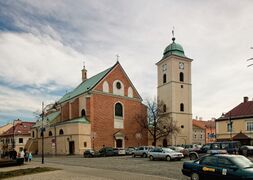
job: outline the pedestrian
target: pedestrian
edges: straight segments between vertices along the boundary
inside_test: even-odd
[[[23,149],[20,153],[20,158],[24,159],[25,154]]]
[[[32,153],[30,151],[28,156],[29,162],[31,162],[32,158]]]

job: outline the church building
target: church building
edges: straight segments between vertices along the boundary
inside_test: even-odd
[[[132,146],[148,145],[147,131],[143,131],[136,118],[147,114],[147,107],[142,103],[142,99],[134,86],[119,62],[114,65],[90,78],[87,78],[87,71],[84,66],[82,73],[82,82],[72,91],[66,94],[52,107],[47,112],[44,118],[43,127],[45,127],[44,134],[41,133],[42,121],[38,121],[32,130],[32,139],[27,148],[36,151],[40,154],[42,151],[42,136],[44,135],[44,154],[82,154],[87,149],[93,149],[98,150],[104,146],[106,147],[125,148]]]
[[[158,100],[164,103],[163,107],[164,111],[172,121],[174,121],[179,128],[180,128],[180,132],[164,139],[160,141],[160,145],[163,146],[163,144],[177,145],[186,144],[192,144],[192,95],[191,72],[191,63],[193,60],[185,56],[183,48],[181,45],[175,42],[175,37],[172,38],[172,43],[165,48],[162,59],[156,63],[157,67],[158,81],[157,92]]]

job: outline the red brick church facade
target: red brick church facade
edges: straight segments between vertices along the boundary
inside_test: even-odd
[[[142,99],[136,89],[133,85],[119,62],[117,62],[114,66],[88,79],[86,77],[86,70],[83,68],[83,81],[76,89],[62,97],[59,101],[61,109],[60,118],[60,122],[70,122],[80,117],[84,116],[90,126],[91,148],[98,149],[105,146],[124,148],[132,146],[146,145],[148,144],[147,131],[143,131],[137,121],[136,117],[141,116],[146,116],[147,112],[146,106],[142,103]]]

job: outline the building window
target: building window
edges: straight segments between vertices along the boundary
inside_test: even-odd
[[[128,97],[133,98],[133,90],[130,86],[128,89]]]
[[[87,142],[84,142],[84,147],[87,147]]]
[[[119,80],[115,80],[113,83],[113,94],[117,95],[124,96],[124,84]]]
[[[231,123],[227,123],[227,132],[232,132],[232,127],[233,129],[232,124],[233,126],[232,122]]]
[[[249,122],[247,122],[247,131],[253,131],[253,121]]]
[[[184,76],[183,72],[180,72],[179,76],[180,82],[184,82]]]
[[[182,102],[180,105],[180,111],[183,112],[184,110],[184,104]]]
[[[35,135],[34,131],[32,131],[32,132],[32,136],[34,139]]]
[[[181,88],[183,88],[183,85],[181,85]]]
[[[163,74],[163,83],[166,83],[166,74]]]
[[[123,108],[121,104],[120,103],[116,103],[115,106],[115,116],[123,117]]]
[[[201,140],[203,136],[202,137],[202,133],[200,136]]]
[[[84,109],[82,109],[81,114],[82,117],[86,116],[86,113]]]
[[[23,138],[19,138],[19,143],[22,144],[23,142]]]
[[[196,138],[196,133],[194,136],[195,140]]]
[[[52,131],[49,131],[49,136],[52,136]]]
[[[163,108],[163,112],[166,112],[167,107],[166,106],[164,103]]]
[[[103,86],[103,92],[105,92],[109,93],[109,85],[107,81],[104,81]]]
[[[118,82],[116,84],[117,89],[121,89],[121,84],[122,83]]]
[[[64,133],[64,132],[61,128],[59,131],[60,136],[61,135],[65,134]]]

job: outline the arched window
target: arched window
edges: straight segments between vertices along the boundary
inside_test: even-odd
[[[115,116],[118,116],[123,117],[123,108],[121,104],[120,103],[116,103],[115,106]]]
[[[32,136],[34,139],[35,135],[34,131],[32,131],[32,132]]]
[[[124,96],[124,84],[119,80],[115,80],[113,83],[113,94],[120,95],[120,96]]]
[[[86,113],[84,109],[82,109],[81,114],[82,117],[86,116]]]
[[[163,112],[166,112],[167,107],[166,106],[164,103],[163,108]]]
[[[166,74],[163,74],[163,83],[166,83]]]
[[[105,92],[109,93],[109,85],[107,81],[104,81],[103,86],[103,92]]]
[[[179,77],[181,82],[184,82],[184,76],[183,72],[180,72],[179,76],[181,77]]]
[[[132,99],[133,95],[133,90],[130,86],[128,89],[128,97],[131,97]]]
[[[61,128],[59,131],[60,136],[61,135],[65,134],[64,133],[64,132]]]
[[[47,136],[52,136],[52,131],[49,131],[49,135]]]
[[[182,102],[180,105],[180,111],[183,112],[184,110],[184,104]]]

